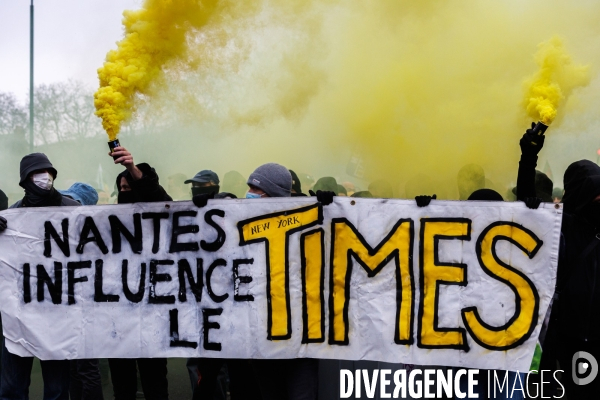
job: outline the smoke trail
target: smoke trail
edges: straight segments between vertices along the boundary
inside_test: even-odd
[[[540,44],[536,57],[540,70],[531,78],[527,81],[524,102],[528,116],[536,121],[540,121],[547,125],[551,124],[556,117],[558,107],[567,100],[573,90],[579,87],[586,86],[590,81],[589,66],[574,65],[564,46],[563,41],[556,35],[548,41]]]
[[[118,43],[118,50],[112,50],[107,54],[105,63],[98,71],[100,87],[95,94],[96,115],[100,117],[110,140],[115,139],[121,128],[121,123],[129,118],[135,107],[134,96],[147,93],[152,83],[161,77],[164,66],[171,61],[185,58],[187,50],[187,33],[192,29],[197,29],[207,25],[217,15],[224,12],[231,4],[214,0],[145,0],[141,9],[136,11],[124,11],[123,25],[125,29],[125,38]]]

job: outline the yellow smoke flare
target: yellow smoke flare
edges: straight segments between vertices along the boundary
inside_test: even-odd
[[[96,115],[100,117],[110,140],[115,140],[122,123],[128,119],[135,108],[135,96],[146,92],[154,81],[161,76],[164,67],[168,62],[184,58],[187,51],[187,34],[189,30],[205,26],[218,9],[224,8],[218,0],[145,0],[141,9],[136,11],[125,11],[123,21],[126,36],[118,44],[118,48],[107,53],[105,65],[98,69],[100,87],[94,96]]]
[[[540,44],[536,57],[540,70],[526,82],[524,104],[528,116],[547,125],[551,124],[556,117],[558,107],[566,101],[575,88],[586,86],[590,82],[589,66],[574,65],[571,58],[567,53],[563,43],[559,37],[555,36],[548,41]]]

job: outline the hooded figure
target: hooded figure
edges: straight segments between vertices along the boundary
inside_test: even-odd
[[[22,158],[20,165],[20,180],[19,185],[25,189],[25,197],[14,204],[10,208],[58,206],[81,206],[77,202],[61,195],[53,186],[58,173],[44,153],[33,153]],[[33,357],[20,357],[9,352],[3,340],[0,363],[3,367],[0,371],[0,398],[28,398],[31,370],[32,372]],[[44,382],[44,398],[69,399],[70,360],[40,360]],[[10,221],[0,217],[0,233],[10,225]]]
[[[154,168],[146,163],[140,163],[135,166],[143,172],[143,178],[135,180],[128,170],[121,172],[116,179],[116,184],[118,192],[118,204],[126,204],[140,202],[172,201],[172,199],[159,183],[159,178]],[[129,190],[123,190],[122,185],[122,177],[128,182]]]
[[[467,200],[472,201],[504,201],[503,197],[499,193],[494,190],[490,189],[480,189],[475,191],[469,196]]]
[[[0,211],[4,210],[8,208],[8,198],[5,193],[1,190],[0,191]]]
[[[315,192],[319,191],[327,191],[337,193],[338,189],[338,185],[336,179],[332,177],[322,177],[315,183],[312,190]]]
[[[572,380],[572,360],[575,353],[582,351],[590,353],[596,360],[600,360],[600,242],[598,238],[600,231],[600,167],[591,161],[583,160],[571,164],[567,169],[564,176],[564,209],[562,229],[564,245],[560,254],[557,283],[558,303],[558,317],[556,323],[558,331],[558,359],[567,379],[563,379],[569,398],[584,399],[596,398],[600,390],[600,379],[594,379],[589,385],[575,385]]]
[[[78,202],[63,196],[54,188],[54,181],[57,176],[57,171],[44,153],[33,153],[26,156],[21,160],[20,167],[20,180],[19,185],[25,190],[25,194],[23,198],[15,203],[9,208],[32,207],[59,206],[80,206]]]
[[[224,192],[235,194],[239,198],[243,198],[247,190],[246,179],[237,171],[233,170],[225,173],[221,190]]]

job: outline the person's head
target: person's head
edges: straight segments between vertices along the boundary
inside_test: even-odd
[[[95,189],[91,186],[84,183],[79,182],[75,182],[69,189],[65,190],[58,190],[63,196],[67,196],[83,205],[97,205],[99,198],[98,194]]]
[[[332,177],[323,177],[319,179],[318,179],[316,183],[314,185],[312,191],[317,192],[318,190],[325,191],[330,191],[336,193],[338,192],[338,185],[336,179]]]
[[[562,201],[563,195],[563,189],[558,187],[557,187],[553,189],[552,194],[552,199],[554,203],[559,203]]]
[[[348,196],[346,188],[342,185],[338,184],[338,189],[336,194],[339,196]]]
[[[464,200],[468,199],[469,195],[475,191],[484,188],[486,183],[485,173],[482,167],[476,164],[467,164],[460,169],[457,176],[457,182],[460,200]]]
[[[600,227],[600,167],[596,164],[588,160],[582,160],[572,163],[566,170],[564,176],[564,194],[562,200],[565,212],[575,215],[587,221],[597,227]]]
[[[368,191],[359,191],[352,194],[351,197],[358,198],[373,198],[374,196]]]
[[[228,171],[224,176],[221,189],[224,192],[235,194],[237,198],[241,198],[245,196],[247,189],[246,179],[237,171]]]
[[[292,170],[289,170],[290,173],[292,177],[292,194],[300,194],[302,193],[302,189],[300,180],[296,173]]]
[[[356,190],[356,186],[352,182],[348,181],[344,182],[342,184],[346,190],[346,195],[348,196],[352,196]]]
[[[185,181],[185,185],[191,183],[192,185],[191,191],[193,196],[199,194],[219,193],[220,189],[219,184],[220,182],[217,174],[210,170],[203,170],[198,172],[194,177]]]
[[[552,197],[553,183],[551,179],[544,173],[540,171],[536,170],[535,180],[535,184],[536,196],[542,199],[543,202],[553,202]]]
[[[19,185],[27,191],[34,191],[36,187],[45,191],[49,191],[53,188],[54,182],[57,176],[57,172],[46,155],[42,153],[33,153],[23,157],[20,163],[20,180]]]
[[[268,163],[260,166],[248,177],[247,184],[249,188],[246,197],[249,198],[274,197],[291,197],[292,177],[288,169],[281,165],[276,163]]]
[[[480,189],[473,192],[466,200],[473,201],[504,201],[503,197],[499,193],[494,190],[490,189]]]
[[[376,180],[369,185],[368,190],[376,198],[393,198],[393,189],[390,183],[384,180]]]
[[[0,191],[0,211],[4,210],[8,208],[8,198],[5,193],[1,190]]]

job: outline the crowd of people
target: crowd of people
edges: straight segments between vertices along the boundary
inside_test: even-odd
[[[536,136],[530,128],[520,140],[521,153],[516,186],[513,192],[518,200],[535,209],[543,202],[563,202],[564,208],[557,285],[543,344],[542,370],[564,370],[562,382],[569,399],[591,399],[600,394],[600,379],[587,386],[577,386],[571,381],[572,355],[579,351],[586,351],[600,361],[600,277],[598,266],[600,258],[600,167],[591,161],[581,160],[570,165],[564,174],[564,190],[554,190],[552,181],[544,174],[536,170],[538,154],[544,143],[544,136]],[[235,170],[225,174],[223,186],[216,172],[206,169],[189,178],[177,175],[169,177],[167,191],[162,187],[156,170],[146,163],[135,163],[132,154],[122,146],[108,154],[126,169],[116,177],[116,203],[157,202],[191,198],[196,206],[204,207],[210,199],[287,197],[312,195],[325,205],[331,204],[334,196],[349,196],[365,198],[388,198],[393,196],[392,186],[386,181],[373,181],[366,190],[360,190],[351,182],[338,183],[334,177],[325,177],[315,180],[305,174],[298,174],[279,164],[269,163],[260,166],[246,179]],[[313,359],[267,360],[188,359],[187,363],[194,399],[213,399],[218,391],[224,363],[227,367],[230,399],[300,400],[317,398],[319,361]],[[109,196],[84,183],[76,183],[66,190],[56,190],[54,183],[59,173],[43,153],[32,153],[21,160],[19,185],[24,189],[24,197],[9,207],[7,198],[0,189],[0,209],[57,206],[87,206],[110,201]],[[41,361],[45,399],[103,399],[98,360]],[[167,360],[163,358],[147,359],[109,359],[110,373],[115,400],[133,400],[136,396],[138,371],[141,381],[141,388],[146,399],[168,400]],[[33,358],[15,356],[8,352],[3,339],[0,367],[0,400],[27,399]],[[485,176],[479,166],[471,164],[461,169],[457,177],[460,199],[471,201],[505,201],[500,193],[486,186]],[[422,194],[414,197],[418,206],[426,207],[436,198],[435,194]],[[0,216],[0,233],[10,227],[10,221]],[[487,390],[479,389],[479,398],[486,398]]]

